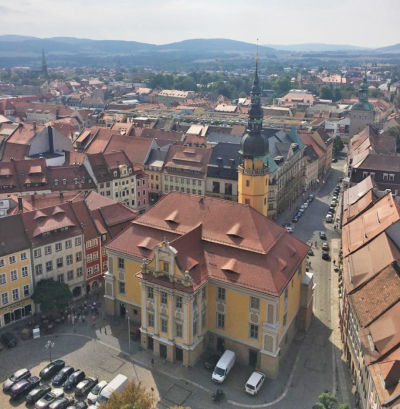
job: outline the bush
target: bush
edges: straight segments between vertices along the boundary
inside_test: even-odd
[[[128,386],[122,394],[113,394],[108,402],[100,405],[98,409],[151,409],[155,408],[155,400],[150,392],[147,392],[145,388],[133,381],[128,384]]]

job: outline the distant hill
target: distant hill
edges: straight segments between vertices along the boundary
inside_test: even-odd
[[[189,40],[185,40],[178,42],[162,45],[157,46],[158,51],[159,50],[194,51],[197,52],[207,51],[224,52],[236,51],[241,52],[254,52],[255,54],[257,48],[256,44],[233,40],[227,39],[191,39]],[[261,51],[273,51],[273,49],[265,46],[261,46]]]
[[[36,37],[27,36],[17,35],[0,35],[0,41],[4,41],[17,42],[24,41],[30,39],[35,39]]]
[[[400,43],[394,45],[385,47],[377,48],[376,51],[383,52],[400,52]]]
[[[314,52],[335,51],[350,51],[365,50],[368,48],[357,47],[359,46],[345,45],[330,44],[318,43],[303,43],[305,44],[281,45],[276,45],[266,44],[266,46],[278,50],[300,52]]]

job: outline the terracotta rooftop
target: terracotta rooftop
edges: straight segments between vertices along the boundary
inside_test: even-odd
[[[133,164],[144,165],[150,153],[150,150],[153,145],[153,139],[130,137],[119,135],[113,135],[108,142],[103,151],[105,153],[110,153],[114,151],[124,151],[129,159]]]

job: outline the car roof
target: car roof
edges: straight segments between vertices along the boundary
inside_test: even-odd
[[[249,379],[248,378],[247,384],[250,384],[255,386],[264,375],[263,373],[254,371],[256,372],[253,372]]]
[[[29,370],[25,368],[23,369],[21,369],[15,372],[14,375],[17,377],[23,374],[24,373],[29,372]]]

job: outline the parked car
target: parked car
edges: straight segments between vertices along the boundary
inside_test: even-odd
[[[213,370],[215,367],[220,358],[220,355],[216,354],[212,354],[205,360],[204,364],[205,368],[209,370]]]
[[[329,261],[330,259],[330,255],[328,251],[323,251],[322,254],[322,259],[325,260]]]
[[[79,382],[75,388],[75,396],[77,397],[81,397],[85,395],[90,392],[93,387],[98,383],[98,379],[93,377],[88,377],[83,380],[84,381]]]
[[[48,408],[51,403],[64,396],[64,393],[62,389],[55,389],[43,396],[40,400],[36,402],[35,407],[35,409],[44,409]]]
[[[292,220],[292,222],[297,223],[298,219],[297,215],[296,217],[295,215]]]
[[[10,332],[8,332],[1,335],[1,341],[4,346],[8,348],[11,348],[16,346],[17,344],[17,338]]]
[[[81,401],[76,401],[75,403],[70,406],[67,407],[67,409],[87,409],[88,407],[88,406],[85,402],[80,400]]]
[[[254,371],[248,380],[245,385],[245,390],[248,394],[255,395],[257,394],[264,382],[265,378],[265,374],[261,373],[262,372]]]
[[[75,371],[73,367],[69,366],[66,366],[60,370],[53,378],[52,381],[52,385],[57,387],[62,385],[69,377]]]
[[[298,212],[296,215],[296,216],[298,219],[302,216],[302,212]]]
[[[103,380],[104,381],[101,381],[96,385],[94,387],[90,392],[88,395],[87,399],[90,404],[95,404],[97,400],[98,396],[104,387],[108,385],[107,381]],[[205,365],[206,369],[210,369],[206,364],[209,360],[212,357],[216,358],[216,362],[215,363],[212,367],[214,369],[215,365],[219,358],[219,356],[215,354],[213,354],[205,361]]]
[[[33,405],[34,404],[40,399],[44,396],[51,391],[51,387],[47,385],[41,385],[30,391],[26,398],[26,402],[29,404]]]
[[[69,376],[63,387],[64,391],[67,392],[72,391],[77,384],[82,381],[85,377],[85,373],[81,370],[77,370]]]
[[[329,212],[326,216],[325,221],[326,219],[326,223],[333,223],[333,214]]]
[[[314,253],[312,248],[310,248],[308,252],[308,256],[314,256]]]
[[[235,355],[234,351],[226,350],[218,362],[216,366],[212,375],[212,380],[215,382],[219,383],[223,383],[233,366],[235,362]]]
[[[8,393],[9,393],[13,385],[22,380],[30,377],[31,375],[30,371],[28,369],[24,368],[17,371],[6,380],[3,384],[3,392]]]
[[[293,229],[291,227],[287,226],[286,229],[288,233],[292,234],[293,233]]]
[[[337,202],[334,198],[331,202],[331,205],[329,206],[335,206],[336,208],[337,204]]]
[[[13,399],[19,398],[27,394],[33,389],[38,386],[40,382],[40,378],[36,376],[31,376],[33,377],[23,379],[12,386],[10,393]]]
[[[74,399],[72,398],[63,397],[59,399],[58,399],[50,404],[49,407],[49,409],[65,409],[69,406],[70,406],[74,403]]]
[[[337,163],[338,161],[338,159],[337,158],[333,158],[332,161],[332,163]]]
[[[56,360],[51,362],[45,367],[41,370],[39,376],[40,374],[41,379],[46,380],[51,378],[57,374],[65,365],[65,361],[61,360]]]
[[[323,240],[327,240],[326,233],[322,231],[319,233],[320,238]]]
[[[325,250],[327,250],[328,252],[329,248],[329,244],[327,243],[323,243],[322,245],[322,249]]]

